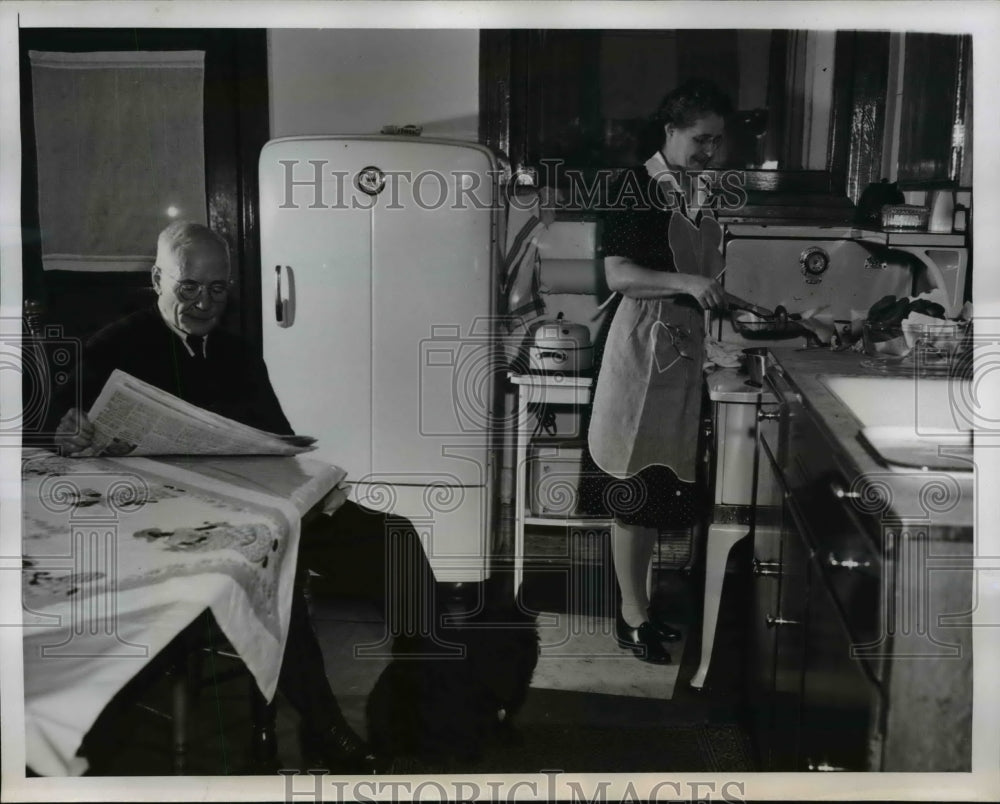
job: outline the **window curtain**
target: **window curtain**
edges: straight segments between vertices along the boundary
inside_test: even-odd
[[[204,85],[204,52],[196,51],[56,53],[30,51],[31,63],[43,269],[48,270],[103,271],[148,271],[153,264],[157,233],[174,218],[205,223],[207,219],[203,123]]]

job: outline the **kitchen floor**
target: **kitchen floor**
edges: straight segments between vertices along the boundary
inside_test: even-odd
[[[711,672],[705,690],[696,692],[687,684],[699,665],[702,565],[683,572],[668,554],[655,574],[654,604],[686,632],[671,666],[648,665],[618,650],[612,640],[613,592],[605,540],[565,541],[566,549],[552,549],[564,536],[550,529],[545,533],[528,533],[524,599],[526,607],[541,612],[542,659],[522,710],[515,717],[518,739],[490,746],[480,760],[443,771],[511,773],[556,770],[567,772],[746,772],[755,770],[752,747],[741,717],[744,613],[741,575],[727,575]],[[379,642],[383,623],[372,605],[317,589],[312,594],[313,619],[325,654],[327,675],[349,722],[364,735],[366,697],[388,661],[387,657],[355,657],[355,646]],[[169,711],[169,687],[163,679],[143,693],[143,706],[130,706],[100,721],[90,735],[92,773],[102,775],[162,775],[171,773],[170,724],[160,713]],[[198,775],[247,773],[246,754],[249,714],[246,677],[240,677],[202,691],[192,713],[187,773]],[[301,768],[295,713],[279,695],[277,713],[278,749],[282,767]],[[498,572],[492,583],[510,588],[510,578]]]

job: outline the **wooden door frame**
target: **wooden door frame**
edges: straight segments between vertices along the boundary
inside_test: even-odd
[[[204,118],[207,209],[209,226],[227,239],[238,284],[226,314],[225,327],[247,339],[258,354],[261,350],[261,307],[258,157],[269,136],[266,29],[155,29],[21,28],[20,41],[22,172],[23,297],[48,302],[58,280],[47,279],[42,269],[38,213],[37,158],[35,146],[29,50],[71,51],[132,50],[203,50],[205,54],[205,99]],[[136,295],[149,286],[149,276],[143,273],[104,274],[93,279],[94,291]],[[67,295],[89,287],[86,273],[75,277],[59,277],[63,286],[57,290]]]

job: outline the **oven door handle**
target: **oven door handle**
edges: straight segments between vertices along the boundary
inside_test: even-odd
[[[787,411],[787,405],[780,403],[774,411],[766,411],[760,408],[757,412],[757,421],[770,421],[775,420],[780,421]]]

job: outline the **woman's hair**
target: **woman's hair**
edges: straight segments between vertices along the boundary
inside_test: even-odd
[[[733,106],[729,97],[711,80],[694,78],[687,81],[667,94],[663,99],[653,117],[660,125],[670,123],[679,128],[687,128],[695,124],[698,119],[708,114],[713,113],[725,118],[733,112]]]
[[[637,139],[636,155],[644,159],[649,154],[662,148],[665,136],[664,125],[670,123],[679,128],[686,128],[692,126],[704,115],[714,112],[724,118],[733,113],[733,106],[728,96],[714,83],[706,79],[695,79],[687,81],[670,92],[664,97],[657,109],[640,128]]]

